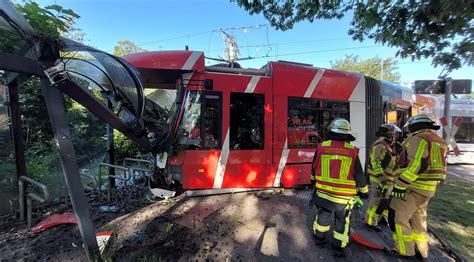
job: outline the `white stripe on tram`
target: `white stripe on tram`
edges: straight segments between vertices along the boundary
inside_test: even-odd
[[[325,70],[323,69],[318,69],[317,72],[312,80],[309,85],[304,95],[305,98],[311,97],[317,85],[321,79],[323,74]]]
[[[276,187],[277,187],[281,186],[281,182],[280,184],[282,173],[287,162],[288,157],[290,149],[287,148],[288,143],[288,139],[286,139],[284,147],[282,150],[282,154],[281,155],[279,164],[277,172],[273,186]]]
[[[197,61],[201,55],[203,53],[199,52],[192,52],[190,56],[188,58],[184,65],[183,64],[182,70],[192,70],[192,69]]]
[[[222,188],[222,185],[224,177],[225,170],[229,154],[229,129],[228,127],[226,134],[226,135],[223,146],[222,147],[221,154],[218,161],[216,171],[216,175],[215,175],[213,188]]]
[[[251,80],[249,82],[245,91],[243,92],[248,93],[253,93],[261,77],[262,76],[252,76]]]

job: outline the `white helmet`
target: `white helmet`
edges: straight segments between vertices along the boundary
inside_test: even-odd
[[[426,123],[433,124],[436,122],[434,121],[433,121],[429,115],[423,113],[410,117],[409,119],[405,125],[406,126],[418,123]]]
[[[427,114],[419,114],[409,118],[407,122],[404,127],[408,127],[408,130],[412,133],[417,131],[421,129],[425,129],[427,128],[431,129],[436,130],[440,129],[440,126],[436,125],[435,126],[435,121]]]
[[[333,120],[328,127],[328,129],[332,132],[340,134],[345,134],[352,135],[351,132],[351,127],[350,123],[346,119],[340,118]]]

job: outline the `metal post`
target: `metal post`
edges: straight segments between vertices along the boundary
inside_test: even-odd
[[[107,156],[107,163],[114,165],[114,130],[112,126],[108,124],[107,127],[107,138],[108,143]],[[112,177],[115,176],[115,169],[113,168],[109,168],[108,173],[109,179],[109,183],[110,187],[114,188],[115,186],[115,179]],[[109,98],[108,100],[107,98],[107,107],[112,110],[113,108],[112,103]],[[99,174],[100,176],[100,171]]]
[[[453,78],[449,77],[445,79],[445,87],[444,114],[448,122],[448,126],[450,130],[452,123],[452,121],[450,111],[450,105],[452,89],[452,79]],[[447,132],[443,132],[445,140],[446,139],[447,139],[448,134],[445,133]]]
[[[57,146],[60,156],[61,165],[71,201],[77,219],[80,232],[85,248],[86,253],[90,261],[100,260],[98,246],[93,225],[90,216],[88,200],[85,194],[82,184],[74,149],[70,137],[70,130],[66,118],[62,95],[59,90],[50,86],[48,79],[42,79],[42,84],[43,94],[46,104]]]
[[[18,87],[16,79],[8,84],[9,104],[12,124],[11,129],[13,139],[15,154],[15,158],[17,174],[14,181],[15,184],[18,185],[18,180],[20,176],[26,176],[26,163],[24,154],[25,150],[24,142],[22,134],[21,117],[19,103]]]

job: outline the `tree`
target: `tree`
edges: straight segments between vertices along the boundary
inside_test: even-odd
[[[47,6],[43,8],[36,3],[31,1],[27,1],[22,4],[16,2],[15,6],[26,19],[37,33],[38,33],[42,36],[57,38],[63,34],[69,32],[76,30],[74,27],[75,20],[81,17],[70,9],[66,9],[61,6],[56,4]]]
[[[252,14],[263,14],[273,27],[282,30],[291,29],[295,23],[306,20],[310,22],[319,19],[340,19],[346,15],[352,15],[351,26],[347,33],[355,40],[361,41],[368,38],[388,46],[398,48],[397,55],[403,58],[411,57],[412,60],[416,59],[432,57],[434,66],[445,66],[448,70],[458,69],[465,63],[470,66],[474,65],[474,29],[473,25],[474,13],[474,2],[470,0],[445,1],[435,0],[418,1],[410,0],[379,1],[375,0],[358,1],[350,0],[343,1],[339,0],[329,1],[297,1],[293,0],[283,1],[272,0],[264,1],[257,1],[237,0],[237,4]]]
[[[381,79],[395,83],[399,83],[400,79],[400,75],[398,72],[397,61],[393,58],[384,59],[379,57],[370,58],[365,60],[359,60],[359,57],[354,55],[347,55],[344,59],[337,60],[335,61],[331,61],[331,68],[341,70],[355,72],[378,79]],[[383,77],[380,76],[383,71]]]
[[[120,40],[122,41],[118,41],[116,47],[115,45],[113,54],[120,57],[123,56],[133,53],[142,52],[147,51],[147,50],[140,47],[132,41],[128,40]]]

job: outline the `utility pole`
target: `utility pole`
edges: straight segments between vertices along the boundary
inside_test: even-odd
[[[447,77],[445,80],[445,88],[444,115],[446,118],[448,122],[448,128],[451,128],[452,122],[450,114],[450,105],[452,89],[452,79],[451,77]],[[445,138],[447,138],[448,134],[444,133],[445,134]]]
[[[385,59],[381,58],[381,69],[380,73],[381,73],[380,79],[383,80],[383,72],[384,64],[384,60]]]

